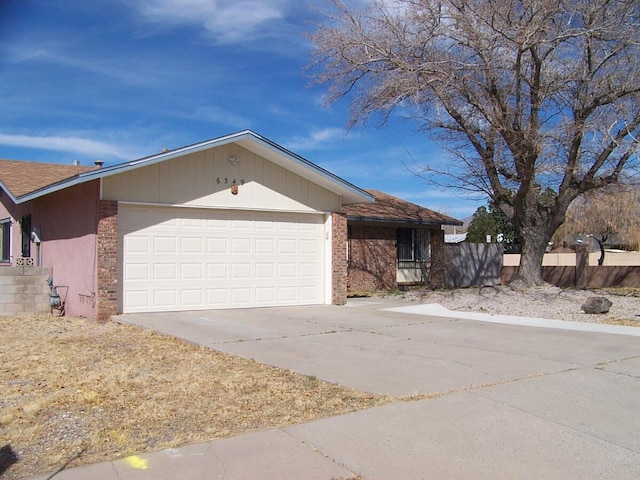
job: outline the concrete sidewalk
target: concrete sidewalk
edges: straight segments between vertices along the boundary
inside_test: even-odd
[[[94,478],[99,480],[201,478],[246,479],[337,479],[360,475],[367,479],[493,479],[640,478],[640,341],[634,332],[618,334],[491,323],[433,314],[432,310],[416,311],[415,305],[362,301],[343,307],[300,307],[120,316],[119,321],[157,330],[197,343],[355,388],[399,398],[390,405],[285,428],[256,432],[178,449],[155,452],[113,462],[66,470],[52,478],[59,480]]]

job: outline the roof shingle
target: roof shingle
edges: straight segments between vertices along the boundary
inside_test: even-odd
[[[375,197],[375,203],[361,203],[342,206],[342,213],[347,215],[348,220],[373,221],[405,223],[422,224],[459,225],[463,225],[463,222],[448,216],[420,206],[385,193],[375,190],[365,190]]]
[[[9,192],[12,195],[16,198],[26,195],[46,187],[70,178],[97,167],[45,163],[11,160],[0,160],[0,181]]]

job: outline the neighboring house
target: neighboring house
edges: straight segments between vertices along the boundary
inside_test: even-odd
[[[397,288],[400,285],[424,284],[434,287],[443,287],[445,274],[444,232],[442,228],[446,225],[462,225],[461,221],[379,191],[367,190],[375,199],[374,203],[358,203],[343,206],[342,212],[346,215],[348,226],[348,291],[355,292]]]
[[[462,243],[466,241],[467,234],[465,231],[464,233],[454,234],[446,234],[445,232],[444,239],[445,243],[448,244],[457,244]]]
[[[39,265],[51,268],[53,284],[65,286],[67,314],[105,320],[115,313],[150,312],[313,304],[345,304],[347,296],[347,218],[341,211],[353,204],[374,205],[374,196],[253,132],[245,131],[105,168],[0,160],[0,229],[2,265]],[[417,231],[436,224],[422,221],[412,224],[410,219],[398,223]]]

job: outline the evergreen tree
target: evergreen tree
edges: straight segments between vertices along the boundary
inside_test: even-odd
[[[493,243],[495,241],[498,231],[498,227],[495,216],[490,213],[485,206],[480,206],[473,215],[472,220],[468,228],[467,233],[466,241],[470,243],[486,243],[487,236],[490,235]]]

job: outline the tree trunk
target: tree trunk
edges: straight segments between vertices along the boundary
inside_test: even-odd
[[[545,283],[542,277],[542,262],[544,255],[550,236],[540,228],[532,227],[523,230],[522,235],[523,244],[520,264],[515,279],[515,281],[526,286],[531,286],[540,285]]]
[[[601,266],[603,265],[605,257],[605,254],[604,241],[597,238],[595,238],[598,244],[600,251],[600,256],[598,260],[598,265]]]

